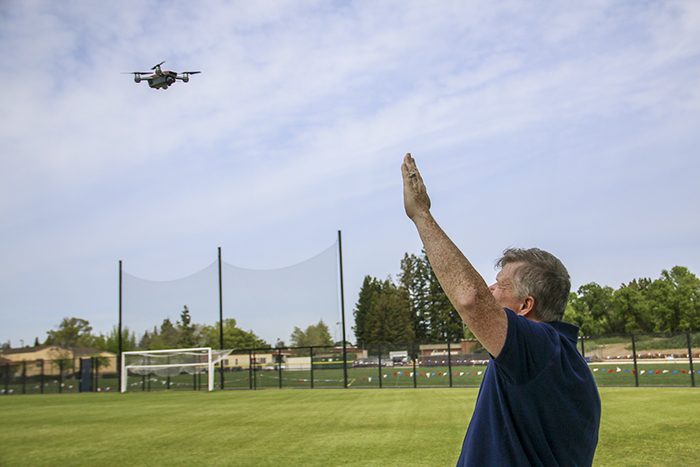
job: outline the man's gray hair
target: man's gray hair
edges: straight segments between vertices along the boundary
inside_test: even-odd
[[[569,273],[561,261],[552,254],[537,248],[526,249],[510,248],[503,251],[503,257],[496,261],[496,266],[502,269],[507,263],[523,263],[514,270],[513,282],[515,294],[519,300],[529,295],[534,298],[534,308],[535,316],[538,320],[546,322],[561,321],[567,305],[571,286]]]

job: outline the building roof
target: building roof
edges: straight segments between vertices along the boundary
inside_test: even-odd
[[[42,345],[34,347],[32,346],[21,347],[23,348],[5,349],[0,349],[0,357],[6,356],[10,356],[14,354],[29,354],[52,348],[71,351],[74,358],[89,357],[98,354],[102,355],[107,354],[111,356],[116,355],[110,352],[87,347],[77,347],[64,349],[56,345]]]
[[[0,355],[8,355],[22,353],[31,353],[40,351],[49,348],[54,347],[58,347],[54,345],[41,345],[36,347],[32,346],[27,346],[19,348],[0,349]]]

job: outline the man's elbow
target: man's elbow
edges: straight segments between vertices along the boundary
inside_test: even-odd
[[[464,294],[461,294],[452,301],[452,303],[456,310],[465,322],[467,321],[469,316],[475,315],[478,311],[479,305],[479,301],[476,296],[476,294],[468,293]]]

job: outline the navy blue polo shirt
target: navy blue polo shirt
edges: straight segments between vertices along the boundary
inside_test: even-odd
[[[508,329],[505,344],[499,355],[489,363],[481,385],[476,405],[463,445],[457,467],[476,466],[480,467],[591,466],[597,444],[601,410],[600,399],[592,373],[576,347],[578,327],[564,322],[544,323],[533,322],[507,309]]]

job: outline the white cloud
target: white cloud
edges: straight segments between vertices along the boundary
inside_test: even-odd
[[[100,310],[113,308],[109,267],[123,257],[140,277],[171,278],[210,263],[209,251],[220,245],[245,267],[282,267],[320,251],[341,228],[347,238],[346,304],[349,315],[363,276],[396,274],[403,252],[418,252],[420,245],[401,208],[398,168],[403,153],[413,151],[428,181],[437,216],[490,281],[492,259],[506,245],[549,245],[570,262],[571,275],[612,285],[682,263],[698,274],[697,249],[691,239],[698,233],[696,173],[700,23],[700,9],[692,2],[653,2],[642,5],[603,1],[577,4],[528,3],[320,2],[129,2],[129,6],[37,1],[3,6],[0,15],[0,79],[5,84],[0,110],[0,234],[3,266],[0,315],[18,309],[37,317],[35,326],[18,322],[2,329],[0,340],[43,337],[47,321],[57,325],[64,314],[105,315],[86,305],[81,291],[87,283],[100,292],[90,296]],[[168,69],[203,71],[166,91],[154,91],[120,72],[144,70],[165,59]],[[44,289],[61,296],[62,305],[36,291]],[[76,270],[80,279],[60,276],[64,269]]]

